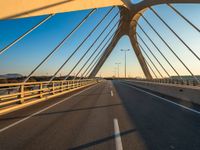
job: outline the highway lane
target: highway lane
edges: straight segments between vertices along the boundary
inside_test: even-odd
[[[122,149],[127,150],[169,150],[173,149],[180,150],[199,150],[200,146],[200,119],[199,115],[172,104],[166,102],[159,98],[137,90],[133,88],[129,85],[119,81],[106,81],[95,86],[91,87],[80,93],[76,93],[77,95],[70,97],[66,95],[8,114],[0,117],[0,150],[20,150],[24,149],[31,150],[36,150],[40,149],[45,150],[62,150],[77,149],[118,150]],[[30,116],[38,111],[37,115]],[[10,125],[14,125],[9,128],[5,128]],[[24,118],[28,118],[20,123]],[[16,122],[20,122],[19,123],[15,125]]]
[[[123,82],[114,82],[114,86],[115,85],[120,98],[122,99],[123,105],[132,121],[136,126],[137,129],[145,142],[148,149],[155,150],[166,150],[170,149],[187,150],[198,150],[200,147],[200,114],[188,110],[163,100],[162,98],[156,97],[136,89],[135,87],[130,85]]]

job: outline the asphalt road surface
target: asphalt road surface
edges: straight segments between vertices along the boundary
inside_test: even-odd
[[[106,81],[83,90],[82,92],[77,92],[70,96],[66,95],[19,110],[0,117],[0,150],[80,150],[84,149],[93,150],[200,150],[200,113],[191,110],[169,102],[159,97],[144,91],[124,82],[116,81]]]

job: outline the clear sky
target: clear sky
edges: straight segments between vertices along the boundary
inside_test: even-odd
[[[25,75],[29,74],[36,65],[61,41],[91,10],[80,11],[57,14],[44,24],[14,46],[0,56],[0,74],[13,73],[19,73]],[[54,73],[74,50],[83,39],[106,13],[111,8],[103,8],[98,10],[95,14],[91,16],[89,20],[64,44],[60,50],[55,53],[52,58],[39,69],[34,75],[50,75]],[[127,53],[127,75],[133,77],[142,77],[144,76],[138,62],[131,45],[128,36],[122,37],[110,56],[100,71],[98,75],[107,76],[114,76],[116,69],[115,62],[121,62],[120,69],[120,76],[124,76],[124,55],[119,49],[130,49],[131,51]],[[200,56],[199,44],[200,42],[200,34],[184,21],[165,5],[163,5],[154,7],[168,24],[173,28],[196,53]],[[199,67],[200,63],[178,40],[149,10],[144,14],[152,24],[167,41],[186,64],[196,75],[200,73]],[[0,49],[4,47],[47,16],[39,16],[30,18],[10,20],[8,21],[0,21]],[[77,54],[72,59],[61,71],[58,75],[66,75],[69,71],[78,60],[101,32],[108,22],[116,13],[119,9],[114,9],[111,14],[102,24],[98,29],[81,48]],[[188,75],[188,73],[178,61],[143,20],[141,19],[139,22],[147,33],[151,37],[166,56],[173,64],[178,71],[183,75]],[[200,5],[180,5],[173,5],[192,22],[198,27],[200,27]],[[173,71],[147,39],[138,27],[138,32],[144,39],[171,75],[176,75]],[[119,18],[118,16],[110,27],[106,31],[106,32],[97,43],[97,46],[109,31],[109,30]],[[164,76],[165,74],[150,54],[148,53],[161,71]],[[95,46],[83,61],[84,62],[92,51],[97,47]],[[77,72],[81,66],[81,64],[73,73]],[[139,41],[143,47],[145,47],[140,40]]]

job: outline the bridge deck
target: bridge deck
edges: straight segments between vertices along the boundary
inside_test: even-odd
[[[200,137],[200,121],[199,114],[165,101],[158,97],[153,96],[136,89],[127,84],[116,81],[106,81],[89,88],[82,92],[67,98],[63,96],[52,100],[37,104],[33,106],[5,115],[0,118],[0,150],[23,149],[33,150],[40,149],[85,149],[92,149],[107,150],[116,149],[116,145],[120,146],[120,143],[116,144],[116,141],[121,142],[117,134],[115,137],[116,130],[116,120],[115,121],[115,125],[113,121],[115,118],[118,121],[123,149],[128,150],[139,150],[150,149],[154,150],[159,149],[165,150],[170,149],[177,149],[186,150],[190,149],[195,150],[199,149],[200,145],[199,141]]]

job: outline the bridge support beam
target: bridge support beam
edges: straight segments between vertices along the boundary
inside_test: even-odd
[[[137,40],[134,34],[133,36],[133,33],[130,33],[129,36],[131,43],[137,58],[139,62],[144,74],[147,80],[148,79],[152,79],[152,76],[147,65],[140,49],[137,43],[136,44]]]
[[[138,43],[137,37],[136,34],[137,22],[134,20],[137,20],[138,21],[140,17],[139,13],[138,15],[134,15],[134,16],[131,20],[129,27],[129,37],[131,42],[136,55],[141,67],[146,78],[147,79],[152,79],[152,76],[146,63],[141,51],[139,46]]]
[[[126,8],[122,8],[124,9],[121,14],[122,17],[123,15],[123,18],[120,24],[122,24],[120,28],[119,27],[120,32],[114,37],[112,42],[109,45],[103,54],[103,55],[94,69],[91,73],[89,77],[90,78],[92,78],[96,76],[96,75],[99,71],[111,53],[121,37],[124,35],[128,35],[132,44],[134,51],[142,69],[144,74],[147,79],[152,79],[152,76],[147,65],[139,47],[137,42],[137,38],[135,32],[136,34],[136,23],[135,25],[133,21],[130,20],[137,19],[139,19],[139,15],[138,17],[137,14],[135,19],[135,16],[132,18],[131,12],[127,9]]]
[[[115,35],[113,39],[104,52],[102,56],[96,66],[93,70],[89,76],[89,78],[92,78],[96,76],[96,75],[99,71],[105,62],[106,60],[109,56],[116,45],[121,37],[123,36],[122,32],[119,32],[119,33]]]
[[[0,3],[0,20],[11,19],[28,17],[44,15],[51,14],[74,11],[80,10],[84,10],[88,9],[105,7],[112,6],[120,6],[124,3],[120,0],[91,0],[86,2],[85,0],[19,0],[1,0]]]

